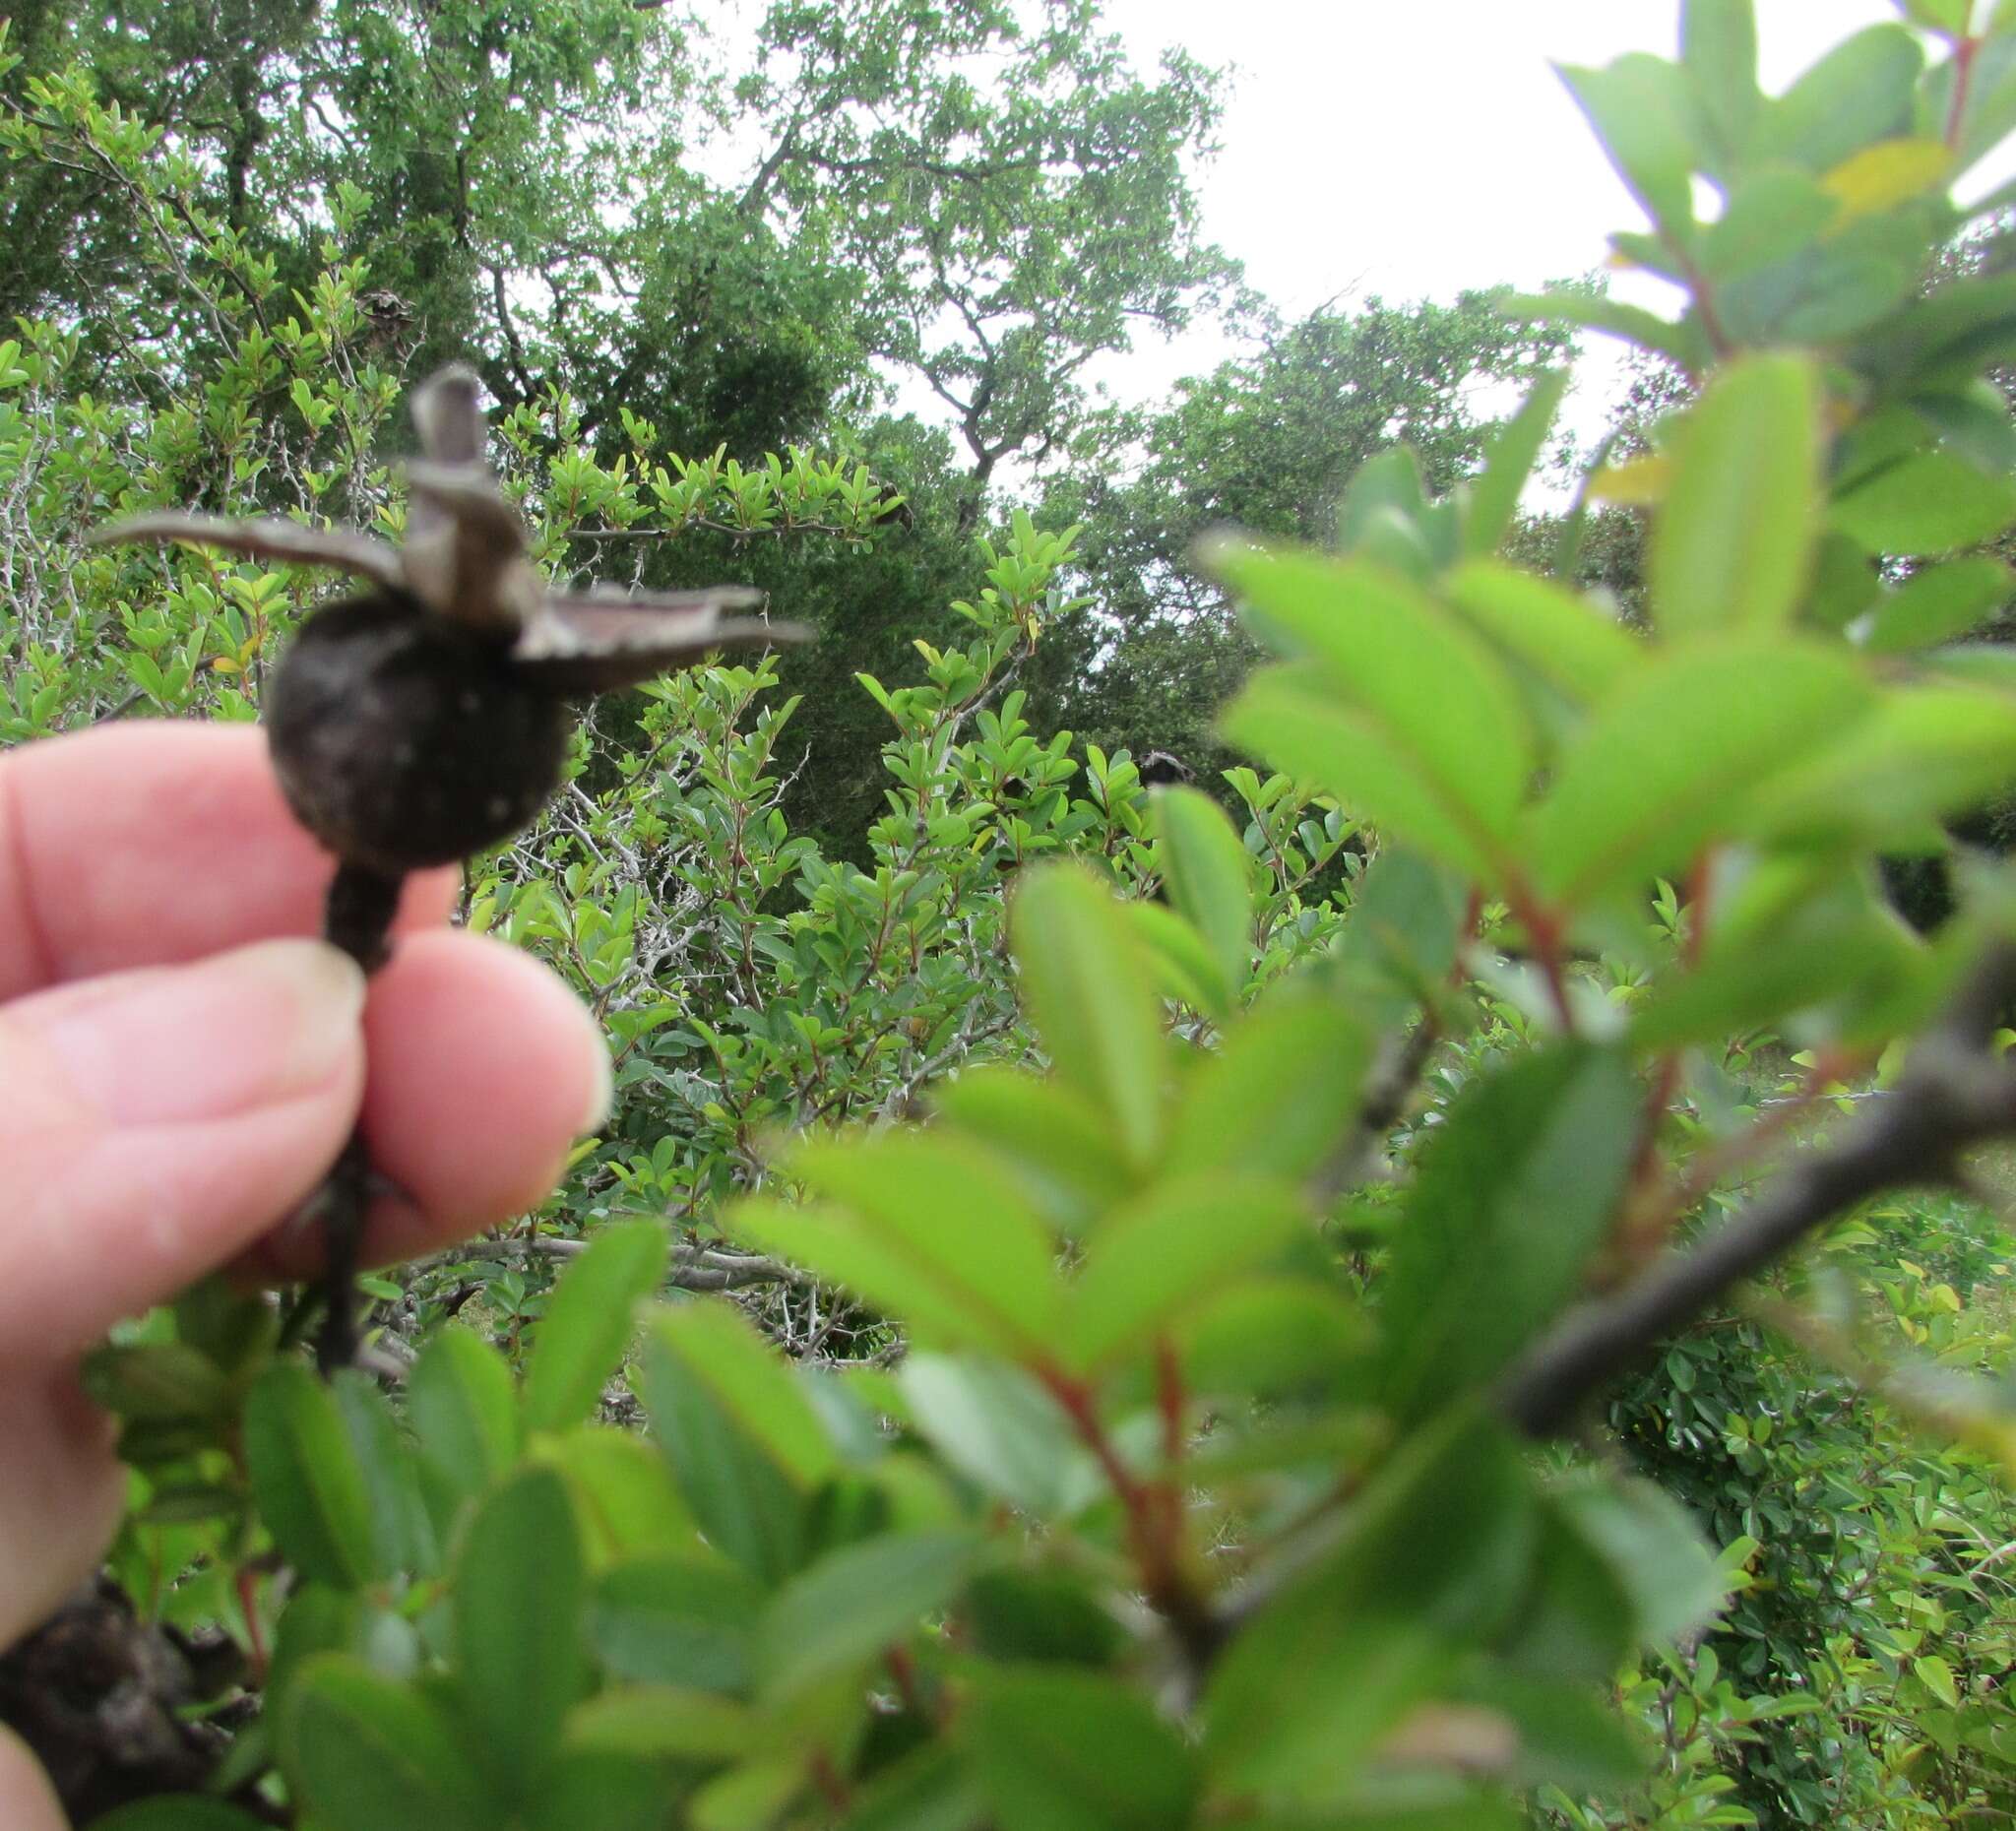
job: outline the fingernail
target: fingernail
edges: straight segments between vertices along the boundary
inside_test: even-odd
[[[359,1048],[365,978],[350,958],[319,940],[274,940],[243,947],[191,966],[122,976],[18,1006],[16,1016],[35,1031],[84,1105],[119,1126],[220,1119],[309,1094],[328,1082],[349,1052]]]

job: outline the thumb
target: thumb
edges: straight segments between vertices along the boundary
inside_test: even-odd
[[[242,948],[188,966],[126,973],[32,995],[0,1010],[0,1360],[59,1360],[90,1345],[113,1321],[160,1300],[232,1258],[309,1194],[342,1146],[358,1110],[363,1073],[363,975],[345,955],[320,942],[279,939]]]

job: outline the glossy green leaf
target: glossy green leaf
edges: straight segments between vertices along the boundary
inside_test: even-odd
[[[1884,468],[1835,499],[1830,512],[1831,524],[1862,544],[1869,552],[1894,556],[1933,554],[1990,539],[2016,522],[2016,479],[1990,475],[1945,451],[1928,451]]]
[[[1795,760],[1816,739],[1837,737],[1874,703],[1871,686],[1846,656],[1814,643],[1786,639],[1728,639],[1660,656],[1603,708],[1560,760],[1551,790],[1533,820],[1532,854],[1543,893],[1577,907],[1683,867],[1703,841],[1738,828],[1745,795]]]
[[[1072,1318],[1064,1338],[1068,1360],[1079,1368],[1095,1368],[1123,1354],[1140,1349],[1218,1289],[1224,1280],[1274,1259],[1311,1224],[1306,1204],[1292,1184],[1250,1172],[1243,1174],[1191,1174],[1156,1185],[1104,1221],[1094,1237],[1073,1294]]]
[[[1060,1079],[1106,1116],[1130,1160],[1144,1163],[1158,1142],[1165,1058],[1161,1007],[1146,952],[1109,891],[1075,866],[1052,866],[1028,872],[1011,902],[1011,922],[1023,999]]]
[[[1818,518],[1819,389],[1811,368],[1799,357],[1754,356],[1725,369],[1682,421],[1672,444],[1672,479],[1652,537],[1648,580],[1655,623],[1669,636],[1727,629],[1763,629],[1781,625],[1794,614],[1808,576]]]
[[[1057,1671],[987,1673],[974,1701],[971,1733],[977,1776],[1000,1831],[1170,1831],[1189,1823],[1201,1789],[1195,1752],[1139,1692],[1102,1673]]]
[[[528,1428],[558,1432],[591,1417],[635,1333],[637,1305],[657,1289],[663,1275],[667,1245],[662,1226],[647,1221],[610,1225],[600,1230],[558,1281],[534,1337],[524,1390],[524,1420]]]
[[[1458,568],[1443,579],[1443,590],[1462,614],[1493,646],[1536,674],[1575,705],[1586,705],[1614,690],[1646,657],[1646,646],[1606,611],[1542,577],[1497,562],[1481,561]]]
[[[1570,373],[1563,369],[1547,372],[1537,381],[1518,413],[1500,427],[1487,446],[1483,471],[1471,483],[1463,530],[1463,551],[1466,557],[1484,560],[1497,552],[1513,523],[1522,494],[1539,460],[1568,387]]]
[[[1014,1367],[967,1357],[912,1353],[901,1367],[898,1384],[919,1430],[949,1465],[1007,1502],[1042,1518],[1063,1512],[1074,1491],[1085,1492],[1085,1484],[1073,1475],[1081,1457],[1066,1420],[1048,1395],[1031,1377]]]
[[[835,1205],[793,1210],[761,1203],[745,1203],[728,1222],[733,1231],[846,1285],[875,1304],[910,1320],[938,1343],[983,1345],[1017,1356],[1039,1353],[1056,1318],[1059,1297],[1051,1236],[1035,1210],[980,1153],[950,1135],[912,1131],[842,1143],[815,1141],[792,1154],[791,1170]]]
[[[519,1473],[485,1498],[471,1521],[458,1557],[452,1594],[458,1697],[508,1798],[529,1788],[558,1747],[565,1713],[582,1697],[588,1682],[584,1616],[588,1585],[574,1516],[564,1484],[554,1470],[533,1467]]]
[[[1226,813],[1214,800],[1196,789],[1178,787],[1163,790],[1155,800],[1160,841],[1158,859],[1171,904],[1202,936],[1216,972],[1214,1014],[1223,1016],[1235,1008],[1252,962],[1254,921],[1248,855]]]
[[[1692,222],[1690,175],[1700,158],[1695,108],[1680,67],[1645,53],[1629,53],[1603,69],[1559,65],[1558,71],[1599,137],[1614,167],[1657,224],[1675,230]]]
[[[686,1831],[770,1831],[784,1811],[808,1785],[803,1762],[795,1757],[775,1757],[751,1763],[710,1781],[690,1798],[686,1805]]]
[[[341,1655],[325,1655],[309,1663],[300,1673],[283,1731],[316,1824],[332,1831],[491,1831],[497,1819],[491,1797],[453,1725],[427,1692],[378,1676],[356,1660]]]
[[[772,1600],[759,1626],[756,1647],[758,1682],[763,1696],[788,1699],[820,1681],[872,1662],[891,1644],[905,1640],[929,1616],[945,1609],[955,1598],[981,1555],[983,1541],[969,1531],[891,1533],[831,1552],[792,1578]]]
[[[437,1524],[448,1530],[462,1506],[481,1492],[516,1461],[520,1442],[518,1399],[509,1367],[496,1350],[467,1329],[451,1325],[441,1328],[420,1352],[407,1382],[409,1417],[415,1434],[419,1459]]]
[[[589,1635],[598,1659],[616,1676],[641,1682],[741,1694],[753,1684],[755,1630],[765,1601],[762,1587],[741,1569],[716,1558],[691,1553],[631,1558],[611,1566],[595,1578],[587,1614]]]
[[[1872,26],[1840,43],[1806,71],[1784,95],[1768,105],[1758,128],[1758,157],[1782,158],[1814,173],[1826,172],[1863,145],[1910,131],[1916,88],[1924,58],[1918,40],[1901,25]]]
[[[336,1398],[307,1368],[284,1363],[269,1369],[248,1394],[242,1422],[244,1452],[253,1492],[262,1516],[286,1558],[306,1579],[354,1588],[381,1574],[368,1488]]]
[[[1871,615],[1862,645],[1872,653],[1891,655],[1937,645],[1976,628],[2016,594],[2016,576],[1997,560],[1984,556],[1968,556],[1922,570],[1880,603]]]
[[[1405,1419],[1420,1419],[1450,1396],[1483,1385],[1577,1291],[1590,1260],[1608,1232],[1635,1158],[1643,1092],[1621,1052],[1564,1044],[1525,1058],[1474,1086],[1455,1103],[1424,1152],[1397,1228],[1380,1302],[1387,1340],[1384,1366],[1385,1399]]]
[[[640,1388],[659,1442],[694,1516],[712,1544],[766,1582],[776,1582],[797,1564],[804,1551],[803,1495],[838,1470],[838,1459],[814,1409],[788,1370],[737,1308],[724,1301],[703,1300],[672,1307],[651,1326],[640,1361]]]
[[[961,1604],[960,1620],[976,1647],[990,1661],[1012,1664],[1025,1662],[1103,1667],[1116,1661],[1128,1644],[1127,1630],[1104,1604],[1100,1592],[1077,1577],[1010,1567],[984,1570],[974,1577]]]
[[[1228,731],[1281,767],[1332,790],[1349,807],[1392,823],[1403,836],[1429,814],[1420,843],[1447,855],[1452,840],[1464,863],[1491,856],[1511,830],[1535,757],[1516,690],[1482,645],[1420,591],[1370,566],[1342,564],[1302,550],[1266,551],[1224,544],[1213,554],[1213,568],[1246,602],[1262,628],[1312,658],[1292,672],[1257,675],[1225,720]],[[1269,722],[1278,717],[1289,721],[1272,739]]]

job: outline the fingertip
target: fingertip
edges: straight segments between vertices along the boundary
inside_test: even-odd
[[[406,939],[373,981],[363,1021],[369,1064],[361,1121],[375,1167],[410,1199],[381,1207],[368,1247],[375,1258],[425,1249],[524,1212],[545,1199],[561,1177],[575,1139],[602,1122],[609,1106],[610,1069],[602,1034],[586,1008],[553,973],[511,946],[467,933],[433,933]]]

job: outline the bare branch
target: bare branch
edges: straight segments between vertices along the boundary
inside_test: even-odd
[[[2016,1070],[1988,1052],[1997,1015],[2016,991],[2016,947],[2004,944],[1988,953],[1944,1024],[1922,1042],[1893,1093],[1858,1115],[1839,1140],[1795,1162],[1762,1197],[1688,1250],[1669,1253],[1625,1289],[1570,1312],[1515,1364],[1496,1397],[1500,1413],[1527,1435],[1546,1436],[1562,1428],[1591,1395],[1740,1281],[1756,1274],[1820,1224],[1874,1193],[1900,1186],[1956,1181],[1959,1153],[1983,1140],[2016,1131]]]

